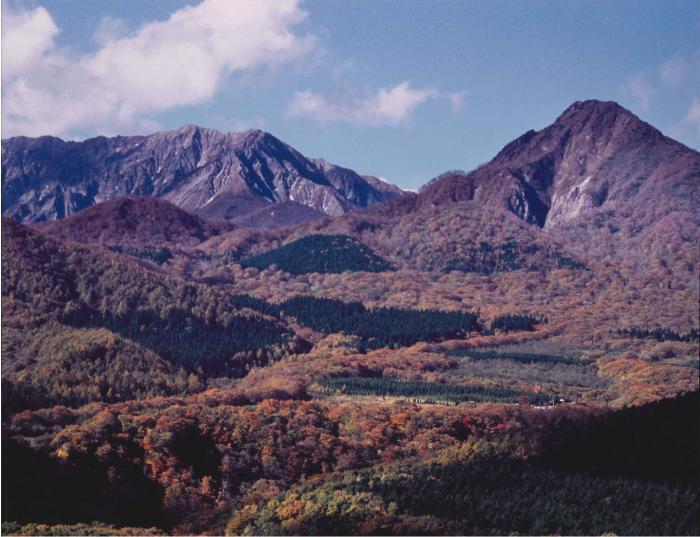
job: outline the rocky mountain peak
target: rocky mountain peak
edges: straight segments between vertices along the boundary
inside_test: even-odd
[[[700,154],[665,136],[659,131],[616,103],[592,100],[573,103],[549,126],[539,131],[530,130],[505,146],[492,161],[466,175],[449,174],[432,182],[421,191],[419,203],[430,205],[472,200],[509,210],[528,222],[546,228],[554,227],[597,214],[630,213],[650,205],[658,206],[668,201],[665,209],[660,206],[658,217],[666,211],[688,206],[692,197],[698,198],[698,178],[700,174]]]
[[[633,116],[633,114],[617,103],[613,101],[603,101],[595,99],[590,99],[583,101],[576,101],[564,110],[560,116],[556,119],[554,123],[567,123],[568,119],[578,116],[582,114],[586,116],[613,116],[622,115]]]
[[[180,133],[186,135],[192,135],[200,131],[201,131],[201,127],[198,126],[194,124],[186,124],[175,130],[175,132]]]

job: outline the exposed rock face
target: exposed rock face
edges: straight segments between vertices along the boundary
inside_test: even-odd
[[[308,159],[270,134],[258,130],[226,134],[210,129],[188,125],[178,130],[143,136],[104,138],[100,137],[78,142],[68,142],[52,137],[31,138],[19,137],[4,140],[2,146],[2,164],[3,214],[25,222],[59,219],[110,198],[127,195],[150,196],[165,199],[184,209],[210,217],[234,218],[274,203],[293,202],[328,215],[337,215],[359,208],[370,206],[403,195],[402,191],[392,185],[363,178],[353,171],[319,160]]]
[[[422,189],[417,202],[423,205],[438,205],[442,203],[473,200],[488,206],[505,208],[530,223],[546,228],[552,228],[598,213],[615,213],[619,216],[628,216],[642,207],[649,211],[651,220],[659,217],[658,211],[692,210],[700,201],[700,154],[667,137],[614,102],[587,101],[574,103],[550,126],[540,131],[529,131],[509,144],[490,162],[468,174],[458,173],[447,174]]]

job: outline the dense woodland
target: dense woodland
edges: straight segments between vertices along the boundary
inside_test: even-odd
[[[362,533],[503,534],[515,532],[526,534],[696,534],[700,526],[697,485],[700,474],[694,454],[700,446],[697,393],[685,397],[622,412],[600,416],[588,422],[562,426],[567,432],[533,458],[512,457],[508,443],[516,439],[508,434],[466,449],[449,450],[427,462],[387,465],[339,475],[297,487],[268,502],[263,509],[242,510],[232,518],[227,529],[234,534],[351,534]],[[669,445],[662,440],[646,443],[647,435],[655,435],[659,428],[669,435]],[[523,447],[528,443],[521,437],[516,442]]]
[[[180,395],[201,390],[204,385],[201,375],[177,367],[153,352],[143,348],[105,329],[74,329],[56,324],[49,324],[42,329],[30,332],[7,327],[3,329],[3,351],[7,357],[3,363],[2,392],[2,405],[4,415],[25,409],[34,409],[60,405],[76,407],[93,402],[115,402],[161,395]]]
[[[699,328],[700,154],[669,139],[614,103],[589,102],[573,104],[551,127],[526,133],[473,173],[446,173],[419,191],[370,208],[328,218],[302,205],[222,196],[198,217],[162,199],[128,197],[108,200],[61,220],[26,226],[2,219],[2,531],[3,535],[128,535],[469,534],[700,535],[700,369]],[[56,139],[38,140],[44,152],[15,152],[2,179],[13,195],[13,215],[30,220],[70,212],[47,201],[83,204],[83,193],[56,188],[52,165],[43,165]],[[178,130],[177,160],[167,162],[179,190],[202,170],[180,175],[180,165],[200,162],[218,174],[222,171],[201,152],[203,129]],[[258,159],[251,144],[234,157],[265,181],[289,178],[291,160]],[[30,188],[37,176],[53,184],[47,198]],[[135,162],[132,177],[148,182],[149,163]],[[350,170],[335,169],[331,183],[344,183]],[[219,223],[201,215],[232,217]],[[21,138],[18,147],[34,146],[31,139]]]
[[[468,463],[420,464],[369,470],[318,485],[296,489],[271,502],[254,518],[254,522],[234,520],[228,529],[233,533],[277,535],[314,534],[336,535],[386,533],[410,533],[482,535],[519,533],[529,535],[564,534],[596,535],[610,533],[641,535],[664,534],[693,534],[698,528],[698,495],[691,487],[662,485],[622,479],[608,479],[577,474],[565,475],[524,463],[497,459]]]
[[[493,245],[489,242],[483,241],[479,242],[478,247],[469,248],[458,257],[448,259],[441,272],[459,271],[464,272],[473,272],[487,275],[499,272],[508,272],[528,268],[534,268],[531,259],[539,252],[537,244],[521,245],[511,237],[507,237],[504,242]],[[585,265],[559,252],[545,253],[546,264],[553,268],[567,268],[577,270],[586,269]]]
[[[150,271],[136,263],[115,254],[106,255],[82,247],[62,245],[10,222],[3,222],[3,409],[8,410],[66,404],[72,406],[94,401],[114,402],[150,396],[188,393],[202,388],[201,378],[220,375],[242,376],[248,368],[309,348],[280,319],[269,316],[270,308],[262,301],[221,292],[202,285],[191,284]]]
[[[359,336],[366,344],[368,348],[377,348],[387,346],[404,346],[418,342],[465,335],[474,330],[478,330],[478,315],[473,313],[447,312],[436,310],[412,310],[396,308],[382,308],[368,309],[361,303],[318,298],[311,296],[298,296],[279,304],[280,311],[298,320],[301,324],[325,333],[340,333]]]
[[[240,376],[247,361],[240,362],[246,353],[255,352],[258,359],[265,360],[274,355],[273,346],[288,353],[303,348],[303,344],[292,339],[289,334],[285,334],[274,320],[262,319],[256,316],[234,315],[226,317],[219,322],[208,322],[192,315],[186,310],[169,310],[165,318],[153,309],[136,309],[130,315],[118,317],[108,314],[88,322],[108,329],[138,343],[142,346],[155,352],[176,366],[191,371],[201,368],[208,376]]]
[[[494,318],[490,326],[490,331],[501,330],[506,332],[520,330],[526,330],[531,331],[535,329],[536,325],[547,322],[546,318],[542,317],[536,317],[531,315],[515,313],[508,313],[510,314],[500,315]]]
[[[259,269],[263,269],[273,265],[286,272],[293,274],[316,273],[340,273],[348,271],[380,272],[392,269],[392,265],[380,257],[368,247],[352,237],[345,235],[309,235],[269,251],[242,259],[238,262],[244,267],[253,267]]]

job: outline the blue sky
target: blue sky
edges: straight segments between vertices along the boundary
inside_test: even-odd
[[[593,98],[616,101],[686,145],[700,149],[700,1],[516,1],[378,0],[371,2],[328,0],[225,1],[176,1],[12,0],[3,2],[3,136],[51,134],[76,139],[98,135],[146,133],[193,123],[226,131],[263,128],[308,156],[325,158],[363,173],[383,176],[405,188],[415,188],[446,169],[470,169],[492,158],[504,144],[528,129],[547,126],[573,101]]]

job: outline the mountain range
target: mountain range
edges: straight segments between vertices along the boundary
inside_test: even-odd
[[[340,214],[406,195],[401,189],[374,177],[364,176],[321,159],[309,159],[270,134],[257,130],[226,134],[213,130],[187,125],[177,130],[145,136],[98,137],[79,142],[71,142],[48,136],[36,138],[16,137],[2,141],[2,213],[23,222],[37,222],[63,218],[95,204],[115,197],[132,195],[157,197],[208,218],[223,218],[231,220],[260,211],[262,217],[269,217],[272,204],[284,204],[271,221],[271,226]]]
[[[352,236],[369,245],[394,265],[439,271],[548,270],[564,265],[587,266],[606,260],[618,260],[639,274],[652,268],[664,273],[676,266],[676,276],[695,290],[693,263],[688,265],[700,228],[700,154],[667,137],[614,102],[589,101],[572,103],[551,125],[539,131],[530,130],[505,146],[491,161],[471,172],[447,172],[428,182],[417,194],[407,193],[383,181],[317,160],[309,160],[271,135],[257,131],[227,135],[193,126],[148,137],[99,138],[77,143],[48,138],[12,138],[3,144],[3,214],[25,222],[42,222],[39,229],[53,237],[121,249],[168,248],[181,253],[196,246],[210,255],[253,255],[309,234],[330,233]],[[69,177],[72,169],[80,180],[56,179]],[[154,176],[147,170],[162,170]]]
[[[614,230],[629,224],[634,234],[673,213],[694,219],[699,200],[700,154],[667,137],[616,103],[591,100],[572,104],[551,125],[539,131],[530,130],[505,146],[493,160],[469,173],[450,171],[427,183],[417,197],[373,176],[363,176],[320,159],[308,159],[270,134],[260,131],[226,134],[189,125],[175,131],[135,137],[96,138],[80,142],[67,142],[51,137],[7,139],[2,144],[3,214],[25,223],[61,219],[97,203],[121,196],[154,196],[207,219],[225,219],[241,227],[277,228],[392,202],[390,211],[408,213],[427,207],[470,201],[481,207],[503,209],[545,230],[573,227],[595,220],[598,227],[605,225]]]

